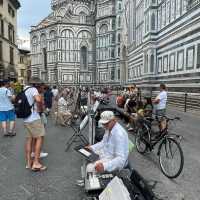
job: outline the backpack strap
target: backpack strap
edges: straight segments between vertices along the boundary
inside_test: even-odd
[[[29,89],[34,87],[31,86],[29,87],[28,87],[24,90],[23,91],[25,95],[25,92]],[[33,103],[31,106],[31,108],[35,109],[34,108],[35,99]]]
[[[24,90],[23,91],[24,93],[29,89],[34,87],[31,86],[29,87],[28,87]]]

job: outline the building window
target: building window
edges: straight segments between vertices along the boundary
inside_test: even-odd
[[[24,77],[25,75],[25,70],[23,69],[20,70],[21,77]]]
[[[154,55],[151,55],[151,59],[150,68],[150,72],[153,72],[154,70]]]
[[[145,64],[144,69],[144,73],[148,73],[148,64],[149,66],[148,59],[148,55],[146,55],[145,58]]]
[[[116,50],[112,49],[111,54],[111,58],[114,58],[115,56],[115,51]]]
[[[118,48],[118,56],[120,56],[120,48]]]
[[[46,35],[45,34],[41,34],[40,39],[40,43],[41,49],[46,48]]]
[[[105,24],[104,24],[100,27],[99,32],[99,33],[103,34],[108,32],[108,26]]]
[[[184,68],[184,50],[181,50],[177,52],[177,71],[182,71]]]
[[[0,0],[0,5],[3,5],[3,0]]]
[[[168,55],[167,55],[163,57],[163,72],[166,73],[168,72]]]
[[[155,18],[155,14],[153,13],[151,17],[151,30],[155,30],[155,23],[156,25]]]
[[[79,14],[80,16],[80,23],[83,23],[81,24],[86,23],[86,14],[84,12],[80,12]]]
[[[119,33],[118,35],[118,43],[120,43],[121,39],[121,37]]]
[[[197,68],[200,68],[200,44],[198,44],[197,47]]]
[[[111,80],[114,80],[115,76],[115,71],[113,67],[111,70]]]
[[[2,41],[0,41],[0,61],[3,61],[3,48]]]
[[[2,15],[0,15],[0,35],[3,36],[4,36],[4,22],[2,18]]]
[[[118,27],[121,27],[121,17],[119,17],[118,20]]]
[[[186,63],[186,69],[193,69],[194,67],[195,54],[195,50],[194,46],[187,48],[186,57],[186,61],[187,65]]]
[[[47,70],[47,49],[45,48],[42,49],[43,55],[43,57],[44,69]]]
[[[15,36],[14,26],[11,24],[9,24],[8,27],[8,36],[9,42],[10,40],[13,44],[15,41],[15,39],[14,34]]]
[[[171,53],[173,54],[170,54],[169,65],[169,70],[170,72],[174,72],[175,70],[175,53]]]
[[[115,19],[112,19],[112,30],[115,30],[115,24],[116,26],[115,22]]]
[[[115,43],[115,33],[112,33],[112,43]]]
[[[118,69],[118,80],[120,80],[120,69]]]
[[[11,16],[14,18],[15,16],[15,11],[14,10],[11,6],[11,5],[8,4],[8,12],[10,15]]]
[[[119,5],[119,10],[121,10],[121,3],[117,4]]]
[[[81,68],[82,70],[86,70],[87,68],[87,47],[83,46],[82,48],[81,46]]]
[[[162,57],[158,58],[158,73],[161,73],[162,71]]]
[[[23,64],[24,63],[24,59],[23,58],[25,57],[21,56],[20,57],[20,64]]]
[[[14,64],[14,48],[12,47],[10,47],[10,64]]]

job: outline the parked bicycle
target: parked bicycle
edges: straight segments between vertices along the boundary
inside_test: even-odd
[[[149,118],[145,119],[141,119],[137,122],[139,123],[135,139],[136,147],[137,151],[142,154],[148,151],[152,151],[157,144],[160,143],[158,147],[157,155],[159,156],[159,164],[161,168],[162,173],[169,178],[175,178],[179,176],[183,169],[184,161],[184,157],[182,149],[180,145],[180,142],[182,137],[180,135],[174,134],[170,134],[169,131],[169,124],[172,122],[180,119],[179,117],[171,118],[165,116],[166,124],[166,128],[161,132],[160,130],[156,132],[153,131],[152,124],[156,121],[159,125],[159,121],[156,119]]]

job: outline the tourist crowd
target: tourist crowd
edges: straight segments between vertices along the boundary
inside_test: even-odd
[[[64,126],[69,126],[82,114],[87,114],[87,99],[90,99],[92,104],[97,100],[109,101],[109,99],[112,94],[112,90],[109,88],[102,89],[98,88],[94,89],[69,87],[61,87],[57,88],[56,86],[51,87],[41,82],[40,78],[32,77],[27,85],[23,88],[21,92],[16,92],[8,80],[0,81],[0,120],[2,127],[2,132],[5,137],[12,137],[16,135],[15,124],[16,117],[15,112],[20,99],[24,105],[30,105],[25,109],[30,109],[30,114],[26,117],[23,118],[26,135],[25,151],[26,159],[26,168],[35,171],[42,171],[47,169],[47,167],[43,165],[40,158],[48,155],[49,154],[43,151],[43,144],[45,140],[46,130],[45,128],[48,120],[48,116],[52,116],[55,121],[55,123]],[[135,128],[137,120],[141,117],[151,117],[154,109],[161,121],[160,130],[164,129],[165,123],[162,117],[165,115],[167,98],[166,86],[164,84],[160,84],[160,93],[153,100],[151,96],[147,95],[142,98],[139,91],[135,85],[124,89],[121,95],[116,98],[117,105],[122,108],[125,115],[128,130],[131,131]],[[111,146],[108,146],[106,151],[113,151],[110,156],[118,155],[119,157],[113,162],[104,162],[109,157],[103,158],[102,162],[98,162],[95,168],[100,171],[104,168],[108,170],[115,169],[115,165],[125,166],[126,160],[128,153],[127,146],[128,142],[127,137],[124,137],[126,131],[119,125],[114,117],[114,114],[107,111],[105,111],[100,120],[107,131],[101,143],[94,146],[87,147],[94,150],[99,149],[100,145],[103,148],[110,138],[112,143],[116,145],[126,142],[126,147],[117,148],[117,155],[114,151]],[[116,134],[117,138],[113,135],[112,138],[108,132],[109,130],[112,134]],[[118,141],[118,136],[124,139]],[[121,160],[120,155],[124,158]],[[88,92],[90,89],[90,97]]]

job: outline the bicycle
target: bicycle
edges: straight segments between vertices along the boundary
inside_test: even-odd
[[[170,134],[169,131],[169,122],[171,122],[175,120],[180,120],[180,118],[179,117],[171,118],[164,116],[166,120],[166,127],[163,131],[153,132],[152,127],[152,122],[156,120],[152,118],[142,119],[139,120],[139,125],[137,129],[135,140],[136,148],[139,153],[143,154],[149,150],[151,152],[158,143],[160,143],[158,149],[157,154],[159,157],[159,163],[162,173],[169,178],[175,178],[179,176],[183,169],[184,161],[184,157],[182,149],[180,145],[180,141],[177,140],[181,140],[182,136],[175,134]],[[174,165],[178,163],[177,167]],[[159,123],[157,119],[156,121]]]

